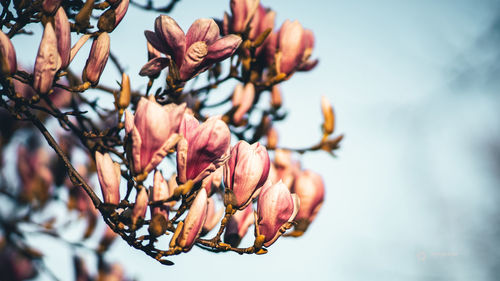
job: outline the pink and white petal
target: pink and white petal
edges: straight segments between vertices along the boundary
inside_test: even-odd
[[[208,45],[212,45],[211,44],[216,41],[220,33],[219,28],[213,19],[203,18],[195,21],[190,27],[186,34],[186,45],[188,49],[194,42],[203,41]]]

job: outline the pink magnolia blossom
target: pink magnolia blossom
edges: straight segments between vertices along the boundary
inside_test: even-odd
[[[157,170],[154,175],[154,179],[153,186],[151,190],[151,201],[158,201],[167,199],[169,196],[169,189],[168,185],[163,176],[161,172]],[[160,206],[151,206],[151,215],[152,217],[157,214],[161,214],[167,221],[168,219],[168,213],[169,207],[168,203],[165,203]]]
[[[296,193],[300,200],[300,208],[295,220],[304,220],[309,223],[313,221],[322,205],[324,198],[325,190],[323,181],[320,175],[311,171],[307,170],[300,173],[296,178],[293,189],[295,193]]]
[[[226,229],[224,235],[224,242],[229,244],[234,247],[238,247],[240,243],[242,238],[246,235],[248,229],[254,222],[254,213],[252,204],[249,204],[246,208],[240,211],[236,211],[236,212],[229,220],[226,226]]]
[[[318,62],[317,60],[309,60],[314,44],[314,36],[312,31],[303,28],[301,24],[297,21],[292,21],[286,20],[282,25],[279,31],[271,33],[265,43],[266,52],[265,53],[267,64],[270,65],[274,60],[277,72],[289,75],[296,71],[306,71],[310,70],[316,66]]]
[[[244,141],[240,141],[232,148],[230,157],[224,168],[224,186],[233,192],[236,200],[235,200],[233,208],[241,210],[251,203],[252,199],[256,197],[260,191],[260,189],[266,181],[268,177],[270,166],[270,160],[266,148],[258,143],[255,143],[251,145]]]
[[[264,246],[268,247],[276,241],[283,232],[283,226],[293,221],[299,209],[299,200],[296,194],[291,194],[286,185],[280,181],[272,185],[269,181],[266,185],[259,196],[257,214],[258,218],[257,223],[260,234],[265,236]]]
[[[17,69],[17,64],[16,53],[11,41],[7,35],[0,30],[0,73],[6,75],[12,75],[16,73]]]
[[[247,83],[243,88],[243,84],[237,84],[234,91],[232,99],[233,107],[237,107],[237,108],[233,116],[233,119],[236,124],[238,124],[242,121],[245,114],[249,111],[253,104],[255,95],[255,86],[251,83]]]
[[[97,85],[99,81],[101,75],[104,69],[108,59],[110,47],[110,40],[109,36],[107,32],[103,32],[94,40],[84,69],[82,75],[82,79],[89,82],[93,85]]]
[[[47,22],[45,26],[35,63],[33,87],[36,91],[43,94],[47,93],[52,87],[55,74],[61,68],[61,58],[58,52],[58,44],[56,34],[51,22]]]
[[[149,31],[145,31],[145,36],[154,48],[167,55],[167,57],[173,61],[179,72],[179,80],[186,81],[206,70],[212,65],[229,57],[236,51],[241,42],[241,37],[234,35],[229,35],[219,38],[219,28],[213,19],[197,19],[191,26],[186,35],[173,18],[165,15],[161,15],[155,19],[155,32]],[[168,65],[163,60],[162,63],[157,63],[148,62],[141,70],[141,75],[154,75],[149,67],[154,66],[156,71],[159,71]]]
[[[213,194],[219,189],[222,182],[223,174],[223,168],[222,166],[218,168],[214,171],[215,172],[210,173],[207,177],[203,179],[202,184],[202,188],[206,189],[207,193],[209,197]]]
[[[222,218],[224,214],[224,209],[220,207],[217,211],[216,208],[216,202],[214,198],[210,197],[208,200],[207,205],[208,203],[207,210],[207,216],[202,230],[201,235],[203,235],[211,231],[218,223]]]
[[[132,149],[134,170],[137,175],[143,172],[148,173],[156,167],[163,159],[169,150],[174,147],[179,138],[178,131],[185,108],[185,104],[162,106],[156,102],[154,96],[150,96],[149,99],[142,98],[139,102],[134,116],[129,111],[125,111],[125,124],[126,132],[132,136]]]
[[[213,172],[227,160],[227,155],[230,145],[230,133],[229,129],[225,123],[217,117],[211,117],[201,124],[192,116],[188,114],[185,114],[178,132],[184,136],[179,142],[177,146],[177,166],[178,178],[180,182],[184,183],[190,179],[196,182],[201,180]]]
[[[121,22],[125,15],[128,9],[130,0],[121,0],[119,4],[116,6],[115,11],[115,28]]]
[[[100,152],[96,151],[95,155],[98,178],[100,183],[104,202],[117,205],[120,201],[119,186],[120,186],[121,174],[120,165],[112,160],[108,153],[102,154]]]
[[[230,0],[230,6],[232,15],[230,16],[225,12],[223,23],[225,34],[234,33],[243,33],[245,32],[250,21],[254,16],[256,12],[259,5],[259,0]]]
[[[131,217],[132,223],[133,224],[135,225],[139,219],[140,218],[144,218],[147,210],[148,202],[148,194],[146,190],[146,188],[141,188],[139,192],[137,194],[135,204],[132,213]]]
[[[61,69],[66,69],[70,62],[71,45],[70,26],[66,13],[61,6],[54,16],[54,26],[57,39],[57,49],[59,54],[61,58]]]
[[[176,244],[181,247],[186,251],[190,249],[201,232],[207,216],[207,194],[205,189],[200,189],[190,208],[186,217],[180,234],[177,239]]]

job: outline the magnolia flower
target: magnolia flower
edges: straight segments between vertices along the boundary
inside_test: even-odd
[[[150,96],[149,99],[142,98],[139,102],[134,116],[127,109],[125,112],[125,126],[127,134],[130,134],[132,138],[132,151],[134,170],[137,175],[143,172],[148,173],[156,167],[163,159],[169,150],[174,147],[179,138],[178,131],[185,108],[185,104],[162,106],[156,102],[154,96]]]
[[[121,0],[117,7],[115,9],[114,7],[115,13],[115,22],[114,27],[116,28],[117,25],[121,22],[125,15],[128,9],[129,5],[129,0]]]
[[[250,23],[250,28],[249,39],[254,40],[266,30],[270,28],[273,29],[274,27],[276,13],[269,9],[265,8],[259,4],[258,8],[253,17]],[[260,48],[257,48],[256,54],[260,54],[259,53]]]
[[[231,135],[228,127],[223,121],[216,117],[211,117],[201,124],[192,116],[188,114],[185,114],[179,129],[179,133],[183,135],[177,146],[177,166],[178,178],[180,182],[184,183],[189,180],[196,182],[201,180],[213,172],[227,160],[227,155],[230,145],[230,139]]]
[[[82,75],[82,80],[90,82],[93,85],[97,85],[108,59],[110,47],[110,40],[109,36],[107,32],[103,32],[94,40],[84,69]]]
[[[161,15],[155,19],[155,32],[145,31],[145,36],[154,48],[167,55],[167,59],[172,60],[177,68],[179,75],[178,79],[182,81],[186,81],[206,70],[212,65],[229,57],[236,51],[241,42],[241,37],[234,35],[228,35],[219,39],[219,28],[213,19],[197,19],[191,26],[185,35],[183,31],[173,19],[165,15]],[[149,61],[141,70],[140,74],[144,76],[150,76],[164,68],[169,64],[166,58],[156,58],[157,61],[161,59],[161,62]]]
[[[231,202],[234,208],[241,210],[251,203],[251,200],[257,196],[262,186],[266,181],[268,177],[270,166],[270,160],[266,148],[258,143],[255,143],[251,145],[244,141],[240,141],[232,148],[230,157],[224,168],[224,181],[225,187],[232,191],[235,197],[235,202]]]
[[[188,251],[193,245],[196,239],[201,232],[207,216],[207,194],[205,189],[200,189],[190,208],[188,213],[183,223],[181,232],[179,236],[177,237],[176,244],[181,247],[184,251]]]
[[[7,75],[14,75],[17,70],[17,62],[15,50],[8,36],[0,30],[0,73]]]
[[[268,181],[259,196],[258,203],[257,214],[258,218],[257,222],[258,226],[258,232],[265,237],[263,246],[268,247],[274,243],[285,230],[285,226],[293,221],[299,209],[299,200],[296,194],[291,194],[286,185],[280,181],[273,185]]]
[[[207,177],[203,179],[202,184],[202,188],[206,189],[207,193],[209,197],[216,192],[219,188],[222,182],[223,174],[223,168],[222,166],[218,168],[214,171],[215,172],[210,173]]]
[[[320,175],[311,171],[307,170],[300,173],[297,177],[295,181],[293,189],[295,193],[296,193],[300,200],[300,208],[295,220],[299,222],[299,227],[304,228],[299,230],[305,231],[309,223],[313,221],[322,205],[324,198],[325,190],[324,186],[323,181]],[[306,222],[301,226],[301,220]]]
[[[68,20],[67,16],[63,8],[61,6],[57,11],[54,17],[54,26],[57,39],[57,49],[59,54],[61,58],[61,69],[66,69],[70,62],[71,43],[70,28],[70,24]]]
[[[33,88],[40,93],[45,94],[51,89],[56,72],[61,68],[61,58],[58,52],[58,44],[56,34],[51,22],[47,22],[45,26],[35,63],[34,72]]]
[[[132,224],[135,225],[139,219],[140,218],[144,218],[147,210],[148,202],[148,194],[146,190],[146,188],[141,188],[139,192],[137,194],[135,204],[131,216]]]
[[[204,235],[211,231],[218,223],[222,218],[224,214],[224,208],[219,208],[216,212],[216,207],[215,200],[212,196],[208,199],[207,206],[207,216],[202,229],[201,235]]]
[[[156,170],[154,175],[154,179],[153,186],[151,190],[151,201],[159,201],[167,199],[169,196],[169,189],[168,185],[160,171]],[[162,215],[168,221],[168,213],[169,207],[167,203],[165,203],[159,206],[151,206],[151,216],[158,214]]]
[[[244,237],[247,232],[248,228],[254,223],[254,215],[253,208],[250,203],[246,208],[240,211],[236,211],[234,215],[230,218],[226,226],[224,237],[224,242],[229,244],[233,247],[237,247],[240,243],[242,238]]]
[[[104,201],[106,203],[113,204],[117,205],[120,200],[119,187],[120,183],[121,175],[120,165],[112,160],[108,153],[102,154],[98,151],[96,151],[95,155],[97,171],[99,183],[100,183]]]
[[[274,60],[277,73],[282,73],[289,75],[296,71],[305,71],[310,70],[316,66],[318,62],[317,60],[309,60],[314,44],[314,36],[312,31],[303,28],[299,22],[286,20],[282,25],[278,33],[273,32],[265,42],[267,64],[271,65]]]
[[[223,21],[224,31],[225,34],[234,33],[245,33],[247,26],[257,10],[259,4],[259,0],[231,0],[230,5],[232,16],[230,16],[225,12]]]
[[[233,119],[236,124],[239,124],[243,119],[243,117],[249,110],[252,107],[255,95],[255,86],[251,83],[247,83],[244,88],[241,83],[236,85],[232,98],[233,107],[237,107],[237,108],[233,116]]]

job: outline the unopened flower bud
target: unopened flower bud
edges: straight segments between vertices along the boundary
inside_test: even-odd
[[[278,109],[281,107],[282,103],[282,94],[280,89],[278,85],[274,85],[272,88],[271,93],[271,106],[276,109]]]
[[[119,95],[118,102],[117,101],[118,108],[123,109],[127,108],[130,103],[131,98],[130,83],[129,76],[123,72],[122,76],[121,91]]]
[[[109,32],[113,31],[113,30],[115,26],[115,18],[116,18],[115,14],[115,10],[111,8],[110,8],[103,13],[102,13],[98,20],[97,26],[99,30],[100,31]]]
[[[232,32],[237,33],[243,33],[246,29],[247,26],[254,15],[257,9],[259,4],[259,0],[231,0],[230,5],[231,10],[232,14],[231,21],[231,28]]]
[[[266,136],[267,140],[267,147],[270,149],[276,149],[278,143],[279,137],[279,136],[278,132],[275,127],[271,127],[267,132]]]
[[[300,207],[295,220],[299,223],[294,229],[305,232],[309,224],[313,221],[322,205],[324,198],[325,190],[322,178],[319,174],[318,174],[308,170],[299,173],[295,180],[293,189],[299,198],[300,200]]]
[[[83,6],[75,17],[75,22],[78,29],[84,29],[88,27],[90,23],[89,21],[91,16],[95,1],[96,0],[86,0],[85,4]]]
[[[227,153],[230,146],[230,140],[231,134],[226,124],[221,120],[216,117],[211,117],[201,124],[192,116],[188,114],[184,114],[184,118],[179,128],[179,133],[185,137],[179,141],[177,148],[177,168],[179,181],[184,183],[191,179],[195,182],[200,181],[221,166],[227,159]]]
[[[129,0],[121,0],[120,4],[115,8],[115,17],[114,28],[121,22],[125,15],[128,9],[129,5]]]
[[[217,169],[205,178],[203,179],[202,184],[202,188],[206,189],[209,197],[216,192],[219,188],[222,182],[223,172],[223,167],[220,167]]]
[[[148,203],[148,194],[146,190],[146,188],[141,188],[136,197],[136,199],[131,218],[133,226],[134,224],[135,226],[137,222],[140,218],[144,219],[147,209]]]
[[[237,108],[233,116],[233,119],[236,124],[239,124],[243,119],[243,117],[249,110],[252,107],[255,95],[255,86],[251,83],[247,83],[244,88],[240,83],[236,86],[234,91],[232,100],[233,104],[233,107],[237,107]]]
[[[56,34],[51,22],[48,22],[45,27],[35,63],[34,72],[33,88],[40,93],[44,94],[49,92],[52,87],[55,74],[60,69],[61,63],[61,58],[58,52],[58,44]]]
[[[156,170],[154,174],[154,181],[153,186],[151,190],[151,199],[153,202],[157,201],[166,200],[170,196],[169,189],[168,185],[160,171]],[[168,221],[168,213],[169,207],[167,203],[163,203],[162,205],[156,206],[151,206],[151,212],[152,216],[158,214],[162,215]]]
[[[213,197],[208,198],[207,207],[207,216],[204,224],[202,230],[201,235],[204,235],[212,230],[222,218],[224,214],[224,208],[219,208],[216,212],[216,206],[215,201]]]
[[[251,203],[251,200],[257,196],[262,186],[266,181],[268,177],[270,165],[270,160],[266,148],[258,143],[255,143],[251,145],[244,141],[240,141],[232,148],[230,158],[224,167],[224,181],[225,187],[232,191],[234,194],[236,202],[225,202],[228,203],[232,203],[234,208],[241,210]]]
[[[247,232],[248,228],[254,223],[254,215],[253,208],[250,203],[246,208],[240,211],[236,211],[236,213],[231,217],[226,226],[226,229],[224,235],[224,242],[229,244],[233,247],[237,247],[240,243],[242,238],[244,237]]]
[[[55,26],[54,26],[57,39],[57,46],[58,52],[61,58],[61,69],[66,69],[70,62],[71,45],[70,24],[68,20],[67,16],[63,8],[61,6],[57,11],[54,17],[54,22]]]
[[[100,152],[96,151],[95,157],[98,177],[102,192],[104,202],[117,205],[120,200],[119,187],[120,183],[121,175],[120,165],[112,160],[108,153],[102,154]]]
[[[299,200],[296,194],[291,194],[286,185],[280,181],[273,185],[269,182],[266,185],[259,196],[257,213],[258,219],[258,233],[265,237],[263,245],[267,248],[277,240],[286,229],[286,226],[293,221],[299,209]]]
[[[61,0],[43,0],[42,7],[43,11],[46,13],[51,15],[52,14],[58,9],[61,3]]]
[[[325,134],[332,134],[335,128],[335,121],[333,109],[330,103],[326,97],[322,95],[321,102],[321,107],[323,115],[324,121],[323,126],[323,130]]]
[[[280,29],[278,36],[278,47],[280,51],[281,57],[279,61],[278,69],[280,73],[290,74],[299,66],[302,61],[305,48],[305,44],[302,40],[304,29],[298,21],[291,22],[288,20],[286,20]]]
[[[0,30],[0,62],[1,66],[0,70],[3,75],[8,76],[15,74],[17,70],[17,62],[15,50],[10,40],[7,35]]]
[[[83,81],[88,81],[93,85],[97,85],[100,77],[103,71],[108,59],[110,47],[110,39],[108,33],[103,32],[94,40],[83,72],[82,77]]]
[[[134,171],[137,174],[144,172],[148,173],[156,167],[163,159],[169,150],[175,146],[180,137],[177,133],[185,110],[185,104],[168,106],[162,106],[156,102],[155,97],[151,95],[149,99],[141,98],[138,104],[135,115],[132,115],[129,111],[125,111],[125,127],[127,134],[130,134],[133,142],[132,154]]]
[[[200,189],[190,208],[188,213],[184,221],[181,232],[177,239],[176,244],[181,247],[186,251],[190,250],[194,243],[196,239],[199,235],[205,222],[207,214],[207,194],[205,189]]]

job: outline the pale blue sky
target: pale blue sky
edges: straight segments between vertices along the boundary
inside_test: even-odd
[[[312,144],[319,138],[321,117],[319,107],[320,96],[325,95],[332,101],[337,117],[337,130],[347,135],[336,160],[323,153],[315,153],[301,157],[304,167],[320,172],[324,177],[327,189],[325,205],[305,236],[298,239],[279,239],[264,256],[240,256],[231,253],[213,254],[196,249],[172,259],[177,265],[165,267],[120,242],[116,243],[108,257],[125,265],[126,271],[140,280],[171,279],[193,280],[223,278],[236,278],[241,281],[259,279],[314,280],[494,280],[491,269],[498,266],[498,229],[490,228],[492,218],[498,217],[498,182],[493,176],[493,163],[488,153],[488,146],[499,139],[498,86],[494,76],[500,48],[492,26],[500,7],[492,1],[262,1],[277,11],[277,26],[286,18],[299,20],[304,26],[313,30],[316,36],[316,45],[313,55],[321,60],[315,71],[299,74],[283,84],[284,107],[290,111],[288,120],[278,126],[282,146],[302,147]],[[129,71],[133,87],[144,87],[147,81],[135,75],[146,61],[144,29],[152,29],[155,15],[131,8],[122,23],[112,35],[112,48]],[[229,10],[228,1],[181,1],[171,15],[185,31],[195,19],[202,17],[220,17]],[[71,261],[61,259],[64,253],[47,256],[48,265],[66,269],[59,271],[63,280],[69,278]],[[110,86],[119,78],[113,66],[109,64],[101,81]],[[73,69],[80,70],[88,53],[88,47],[80,52]],[[13,40],[16,49],[26,42],[39,42],[36,36]],[[25,64],[35,60],[36,47],[31,58],[20,58]],[[220,87],[221,95],[226,95],[231,87]]]

